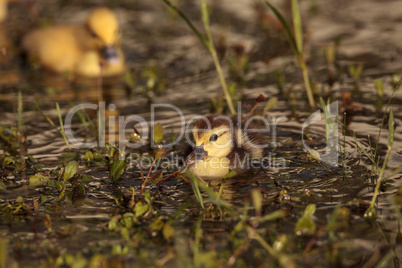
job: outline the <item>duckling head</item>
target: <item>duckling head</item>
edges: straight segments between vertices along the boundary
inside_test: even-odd
[[[196,145],[192,154],[187,158],[190,164],[194,163],[201,159],[206,157],[211,158],[223,158],[229,155],[232,150],[233,144],[231,136],[231,128],[229,120],[220,119],[214,120],[213,115],[207,115],[207,116],[198,120],[193,128],[192,132],[195,144]]]
[[[107,8],[103,7],[101,8],[97,8],[92,11],[87,18],[86,27],[89,32],[93,38],[95,45],[101,53],[102,56],[108,63],[113,64],[117,63],[119,59],[116,46],[117,46],[119,39],[119,27],[118,20],[114,12]]]

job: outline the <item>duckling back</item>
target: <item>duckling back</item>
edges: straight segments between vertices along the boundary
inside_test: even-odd
[[[25,36],[22,43],[23,48],[28,54],[31,60],[39,63],[48,69],[59,73],[66,72],[70,72],[85,76],[89,76],[96,77],[100,75],[109,76],[119,74],[123,72],[125,68],[123,52],[121,50],[118,43],[119,39],[117,18],[113,12],[106,8],[97,8],[90,13],[85,25],[77,26],[56,26],[34,30]],[[103,56],[112,54],[113,60]],[[104,53],[105,51],[110,53]]]
[[[52,70],[60,73],[63,72],[73,72],[81,58],[82,58],[89,48],[85,44],[86,36],[83,28],[71,26],[56,26],[43,29],[35,30],[31,32],[24,38],[22,43],[23,49],[27,51],[32,61],[38,62],[45,67]]]
[[[4,21],[7,17],[8,9],[7,11],[8,5],[8,0],[0,0],[0,23]]]

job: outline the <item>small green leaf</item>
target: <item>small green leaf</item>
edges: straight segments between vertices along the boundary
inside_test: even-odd
[[[129,239],[130,241],[130,237],[129,230],[127,228],[123,227],[121,229],[121,234],[124,239],[128,241]]]
[[[286,235],[280,235],[275,241],[273,245],[273,249],[278,253],[283,252],[285,250],[288,243],[288,239]]]
[[[251,192],[252,202],[256,212],[256,215],[261,215],[262,203],[262,198],[261,191],[257,189],[253,189]]]
[[[162,142],[163,138],[163,128],[161,124],[159,123],[158,123],[154,126],[153,131],[153,140],[155,144],[160,144]]]
[[[375,78],[374,83],[377,93],[377,94],[381,99],[383,96],[383,83],[382,79],[376,79]]]
[[[92,152],[91,151],[87,151],[84,155],[84,159],[88,162],[92,162],[94,158],[94,156]]]
[[[265,221],[270,221],[282,218],[283,218],[288,214],[283,210],[278,210],[263,216],[256,220],[260,223],[267,222]]]
[[[88,267],[91,268],[104,268],[108,267],[108,263],[107,258],[103,255],[98,253],[92,257]]]
[[[126,84],[127,85],[132,89],[134,89],[136,85],[136,82],[132,75],[130,71],[127,71],[124,76],[124,80]]]
[[[396,88],[394,89],[398,88],[401,81],[401,75],[399,74],[393,74],[392,77],[392,82],[393,88]]]
[[[15,165],[15,160],[12,158],[8,156],[4,158],[3,163],[3,167],[6,167],[10,165]]]
[[[163,226],[164,228],[164,223],[161,218],[162,217],[159,217],[155,219],[149,226],[151,231],[158,231],[162,230]]]
[[[309,156],[314,159],[318,161],[322,161],[320,156],[318,152],[316,150],[312,149],[308,149]]]
[[[316,225],[312,219],[311,217],[302,216],[304,217],[300,218],[296,224],[295,229],[295,234],[299,236],[304,235],[314,235],[314,234],[316,230]]]
[[[165,223],[162,231],[164,238],[167,240],[171,239],[174,235],[175,233],[175,229],[170,225],[172,224],[166,223]]]
[[[66,194],[66,190],[64,187],[60,192],[60,193],[56,201],[59,202],[64,200]]]
[[[316,205],[314,204],[309,204],[306,208],[304,212],[304,216],[309,216],[309,217],[313,215],[314,215],[316,209]]]
[[[149,208],[148,204],[142,204],[142,202],[137,202],[135,206],[133,212],[134,210],[135,216],[135,217],[139,217],[145,213],[148,209]]]
[[[110,169],[109,177],[112,181],[113,182],[117,181],[124,172],[126,167],[126,160],[124,159],[118,159],[120,160],[116,160],[112,165]]]
[[[58,190],[59,192],[65,189],[65,184],[62,182],[57,182],[56,185],[57,192]]]
[[[116,217],[112,217],[108,223],[108,230],[111,231],[115,231],[117,230],[118,222],[118,217],[114,216]]]
[[[20,203],[20,204],[24,203],[24,200],[22,196],[18,196],[15,201],[15,203]]]
[[[316,225],[313,220],[312,217],[314,214],[316,209],[316,205],[315,204],[311,204],[306,207],[306,208],[303,215],[298,221],[296,224],[295,229],[295,234],[299,236],[302,235],[312,235],[315,233],[316,229]]]
[[[267,101],[265,106],[263,110],[263,114],[264,114],[269,110],[276,106],[278,99],[277,97],[273,97],[271,98]]]
[[[71,178],[77,173],[78,169],[78,164],[75,160],[71,161],[66,165],[64,175],[64,182],[68,181]]]
[[[50,176],[44,173],[38,173],[29,177],[29,185],[34,187],[46,184],[49,180]]]
[[[40,198],[40,202],[41,204],[45,203],[48,199],[48,196],[44,195],[41,195]]]

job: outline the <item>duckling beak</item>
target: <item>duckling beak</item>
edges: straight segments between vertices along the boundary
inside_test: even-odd
[[[110,46],[106,46],[101,49],[101,53],[104,59],[110,64],[116,64],[118,61],[118,55],[116,49],[113,45],[108,45]]]
[[[187,165],[194,164],[207,155],[207,153],[204,149],[203,145],[198,145],[200,146],[196,146],[194,149],[186,159],[186,163]]]

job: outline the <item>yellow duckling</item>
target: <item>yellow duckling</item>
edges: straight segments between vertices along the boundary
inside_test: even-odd
[[[37,61],[46,68],[60,73],[65,72],[72,72],[84,76],[97,77],[101,74],[104,76],[110,76],[119,74],[123,72],[125,67],[123,54],[119,46],[119,40],[120,38],[118,20],[114,12],[107,8],[95,8],[88,16],[85,25],[79,26],[56,26],[35,30],[29,33],[23,39],[22,46],[27,52],[31,60]]]
[[[0,0],[0,22],[3,22],[7,17],[8,10],[7,9],[8,4],[8,0]]]
[[[189,170],[198,176],[204,178],[221,178],[232,170],[243,170],[249,168],[250,160],[255,159],[260,159],[264,156],[268,138],[262,134],[263,129],[257,129],[249,121],[239,120],[235,117],[228,117],[221,115],[213,114],[209,114],[196,121],[192,131],[195,144],[194,150],[187,158],[187,163],[189,166]]]

